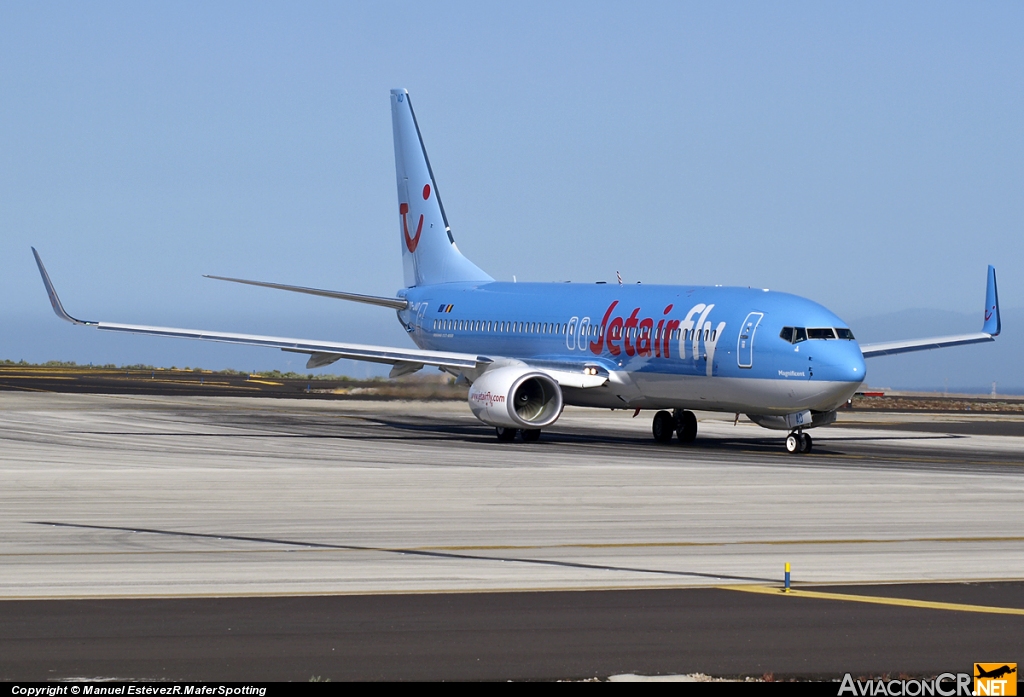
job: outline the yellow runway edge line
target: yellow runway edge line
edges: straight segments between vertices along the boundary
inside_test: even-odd
[[[900,598],[860,595],[792,589],[788,592],[784,592],[779,588],[751,585],[733,585],[729,586],[718,586],[719,589],[754,593],[776,595],[784,597],[799,597],[898,606],[965,612],[1024,616],[1024,609],[928,601]]]

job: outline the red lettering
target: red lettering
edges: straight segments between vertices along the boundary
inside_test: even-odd
[[[606,312],[602,321],[600,331],[595,340],[590,343],[590,349],[595,355],[600,355],[603,349],[604,338],[605,338],[607,324],[613,310],[619,302],[616,300],[611,303]]]
[[[666,320],[660,320],[658,323],[657,330],[654,336],[654,350],[656,358],[661,356],[661,346],[663,334],[663,327]]]
[[[608,326],[608,334],[607,339],[608,349],[611,355],[616,356],[620,354],[622,350],[612,342],[617,341],[622,338],[623,330],[623,319],[620,317],[615,317]]]

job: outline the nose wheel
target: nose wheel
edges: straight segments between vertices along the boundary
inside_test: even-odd
[[[812,439],[809,435],[802,432],[793,432],[786,438],[786,449],[790,454],[809,453],[812,448]]]

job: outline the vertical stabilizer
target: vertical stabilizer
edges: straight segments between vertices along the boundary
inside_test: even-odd
[[[392,89],[391,99],[399,209],[400,238],[406,287],[465,281],[489,281],[494,280],[460,253],[452,237],[407,91],[403,89]]]

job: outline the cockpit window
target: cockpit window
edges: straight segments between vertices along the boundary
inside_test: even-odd
[[[780,338],[790,343],[795,344],[808,340],[825,340],[836,339],[855,340],[851,330],[847,328],[814,328],[792,327],[784,327],[779,334]]]
[[[784,327],[780,333],[780,338],[790,343],[795,344],[807,340],[806,329],[799,327]]]

